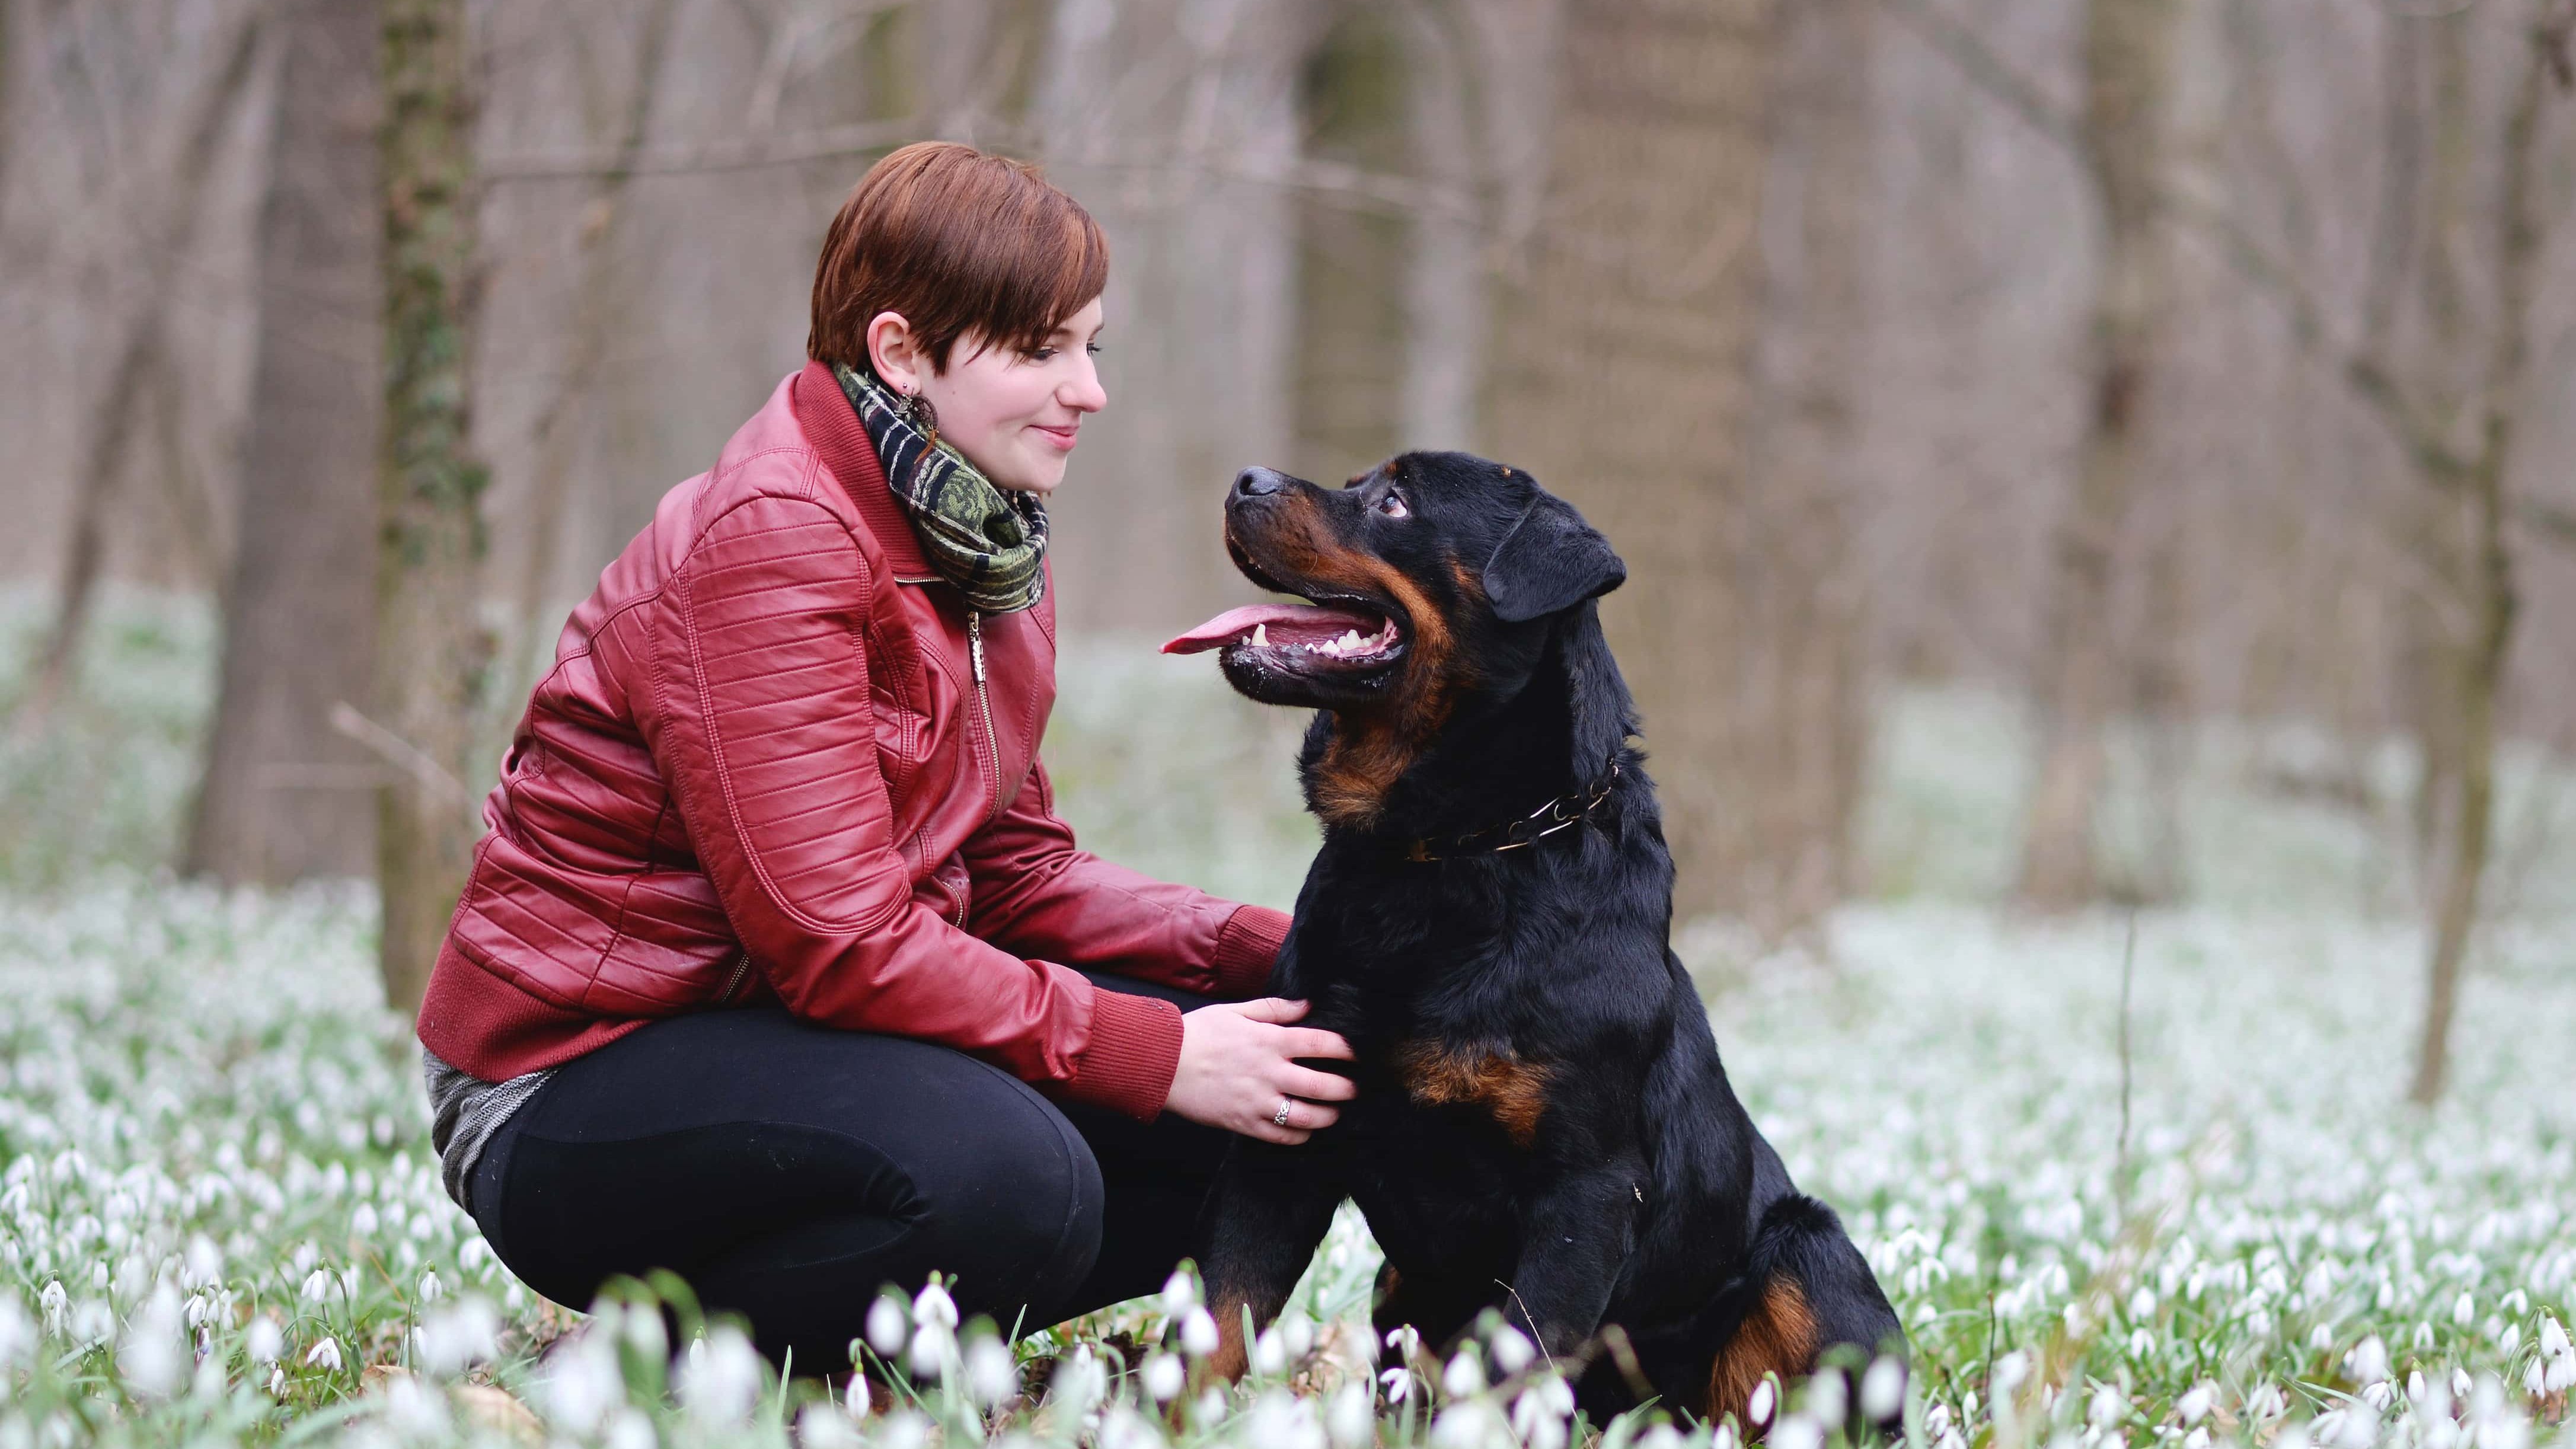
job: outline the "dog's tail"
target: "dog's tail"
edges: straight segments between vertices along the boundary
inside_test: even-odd
[[[1713,1421],[1731,1413],[1748,1432],[1756,1429],[1749,1413],[1755,1390],[1769,1374],[1785,1382],[1813,1373],[1822,1359],[1839,1346],[1850,1345],[1854,1390],[1864,1369],[1882,1355],[1904,1364],[1905,1346],[1900,1323],[1864,1258],[1828,1205],[1793,1192],[1772,1202],[1759,1221],[1744,1273],[1711,1303],[1700,1322],[1709,1362],[1704,1413]],[[1902,1436],[1902,1393],[1893,1406],[1850,1404],[1856,1416],[1865,1408],[1879,1410],[1867,1420],[1882,1434]]]

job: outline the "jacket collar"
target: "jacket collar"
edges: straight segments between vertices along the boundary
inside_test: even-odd
[[[889,567],[898,581],[922,581],[937,577],[922,552],[909,520],[892,493],[862,424],[825,363],[810,360],[790,385],[790,403],[797,425],[826,468],[840,484],[885,555]]]

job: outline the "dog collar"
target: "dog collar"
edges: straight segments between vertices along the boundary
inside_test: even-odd
[[[1538,840],[1586,822],[1597,808],[1609,800],[1621,772],[1617,760],[1612,760],[1608,774],[1588,790],[1578,790],[1555,798],[1525,816],[1508,822],[1449,837],[1413,839],[1402,857],[1409,862],[1425,863],[1463,856],[1499,853],[1526,847]]]

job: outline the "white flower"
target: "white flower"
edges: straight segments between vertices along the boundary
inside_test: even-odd
[[[1454,1399],[1479,1393],[1487,1384],[1481,1365],[1470,1352],[1463,1348],[1448,1362],[1442,1377],[1443,1390]]]
[[[933,1426],[925,1416],[910,1407],[892,1411],[883,1421],[875,1438],[875,1449],[921,1449],[927,1443]]]
[[[1517,1374],[1533,1360],[1537,1351],[1529,1338],[1510,1324],[1504,1324],[1495,1330],[1490,1343],[1490,1350],[1497,1370],[1506,1377]]]
[[[150,1397],[167,1397],[181,1386],[193,1364],[193,1355],[184,1335],[183,1311],[177,1291],[166,1281],[159,1283],[141,1310],[129,1321],[117,1356],[119,1369],[137,1392]]]
[[[934,1324],[953,1330],[960,1321],[957,1308],[952,1298],[936,1281],[927,1282],[912,1304],[913,1319],[919,1324]]]
[[[1099,1435],[1100,1449],[1164,1449],[1165,1439],[1158,1426],[1123,1403],[1115,1404],[1104,1416]],[[889,1449],[881,1436],[878,1449]]]
[[[1815,1421],[1799,1414],[1793,1414],[1786,1417],[1772,1429],[1766,1439],[1769,1449],[1821,1449],[1824,1439],[1824,1428]]]
[[[433,1376],[446,1377],[460,1373],[473,1364],[495,1357],[500,1323],[497,1313],[485,1299],[470,1295],[437,1308],[422,1321],[420,1341],[422,1369]]]
[[[2345,1362],[2347,1369],[2355,1380],[2364,1384],[2386,1379],[2389,1373],[2389,1361],[2384,1342],[2375,1334],[2366,1338],[2347,1354]]]
[[[1470,1398],[1450,1405],[1442,1410],[1434,1420],[1429,1438],[1435,1449],[1479,1449],[1505,1438],[1504,1426],[1497,1422],[1497,1416],[1488,1401]]]
[[[425,1303],[433,1303],[443,1296],[444,1286],[433,1268],[424,1272],[419,1284],[419,1299]]]
[[[1196,1284],[1187,1269],[1176,1269],[1168,1278],[1160,1296],[1160,1306],[1165,1316],[1177,1318],[1199,1305]]]
[[[2544,1316],[2538,1335],[2538,1346],[2544,1356],[2555,1358],[2571,1352],[2571,1343],[2564,1327],[2555,1316]]]
[[[970,1396],[980,1405],[988,1410],[998,1407],[1016,1394],[1019,1387],[1018,1372],[1010,1350],[994,1336],[978,1335],[967,1349],[964,1362],[965,1386]]]
[[[251,1360],[258,1363],[275,1363],[284,1350],[284,1334],[276,1320],[265,1315],[252,1318],[247,1330],[245,1340],[246,1350]]]
[[[353,1235],[362,1238],[371,1238],[378,1232],[380,1225],[379,1215],[371,1204],[362,1203],[352,1212],[351,1227]]]
[[[1842,1371],[1826,1367],[1813,1376],[1809,1383],[1804,1412],[1827,1431],[1839,1428],[1847,1415],[1848,1399],[1848,1385]]]
[[[1178,1395],[1185,1384],[1186,1372],[1183,1362],[1178,1356],[1165,1352],[1159,1352],[1148,1356],[1143,1364],[1141,1374],[1145,1388],[1157,1403],[1166,1403]]]
[[[1106,1370],[1086,1343],[1077,1346],[1072,1354],[1059,1360],[1051,1381],[1051,1394],[1071,1415],[1078,1418],[1099,1402],[1106,1391]]]
[[[592,1432],[611,1408],[625,1401],[626,1388],[616,1358],[616,1350],[608,1335],[594,1329],[582,1332],[574,1344],[555,1353],[541,1385],[552,1418],[576,1435]]]
[[[1262,1449],[1326,1449],[1326,1431],[1316,1422],[1312,1406],[1282,1389],[1274,1388],[1260,1396],[1245,1417],[1245,1441]]]
[[[1281,1372],[1287,1361],[1286,1348],[1279,1328],[1275,1325],[1260,1334],[1255,1341],[1251,1360],[1253,1371],[1264,1376],[1275,1376]]]
[[[2129,1406],[2127,1399],[2113,1383],[2105,1382],[2097,1385],[2088,1405],[2087,1422],[2096,1429],[2105,1429],[2121,1420],[2127,1413]]]
[[[922,1320],[913,1337],[907,1358],[907,1365],[915,1379],[934,1379],[942,1376],[956,1343],[948,1326],[933,1319]]]
[[[1202,1307],[1193,1307],[1187,1311],[1180,1326],[1180,1339],[1183,1350],[1193,1359],[1205,1358],[1216,1351],[1220,1342],[1218,1327],[1213,1317]]]
[[[2196,1425],[2207,1415],[2216,1402],[2216,1386],[2205,1380],[2191,1387],[2177,1402],[2176,1409],[2181,1421],[2186,1427]]]
[[[2466,1327],[2473,1322],[2475,1314],[2474,1299],[2470,1292],[2463,1290],[2455,1301],[2452,1310],[2452,1317],[2456,1326]]]
[[[2544,1381],[2547,1391],[2554,1393],[2576,1387],[2576,1353],[2563,1353],[2550,1360]]]
[[[904,1301],[896,1295],[886,1294],[878,1297],[869,1309],[864,1322],[864,1332],[867,1344],[882,1357],[890,1359],[904,1347],[909,1334],[909,1325]]]
[[[1375,1442],[1375,1412],[1371,1394],[1363,1383],[1347,1383],[1335,1393],[1326,1416],[1326,1430],[1335,1449],[1368,1449]]]
[[[1776,1393],[1774,1382],[1767,1377],[1754,1388],[1747,1400],[1746,1415],[1749,1422],[1754,1425],[1761,1425],[1769,1422],[1776,1404]]]
[[[316,1268],[306,1278],[300,1287],[300,1296],[304,1301],[319,1303],[326,1300],[334,1284],[334,1279],[327,1269]]]
[[[319,1366],[327,1372],[339,1372],[343,1366],[342,1354],[336,1338],[326,1335],[311,1346],[305,1358],[307,1366]]]
[[[679,1365],[674,1388],[680,1403],[701,1423],[717,1426],[747,1423],[761,1396],[765,1369],[762,1359],[740,1330],[728,1325],[716,1328],[702,1343],[694,1344]]]
[[[1413,1375],[1407,1368],[1395,1367],[1384,1370],[1380,1377],[1384,1394],[1389,1403],[1402,1403],[1408,1400],[1414,1379]]]
[[[1881,1356],[1874,1359],[1863,1375],[1859,1398],[1860,1413],[1871,1423],[1889,1423],[1903,1410],[1906,1374],[1903,1364],[1893,1357]]]
[[[1303,1311],[1291,1310],[1280,1318],[1274,1326],[1281,1335],[1282,1345],[1290,1362],[1303,1360],[1314,1346],[1315,1324]]]

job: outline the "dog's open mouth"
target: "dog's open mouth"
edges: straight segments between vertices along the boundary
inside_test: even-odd
[[[1286,673],[1365,672],[1390,665],[1403,654],[1404,636],[1394,619],[1356,602],[1335,601],[1323,604],[1264,603],[1232,609],[1165,643],[1161,652],[1181,655],[1221,648],[1229,661],[1257,662]]]

